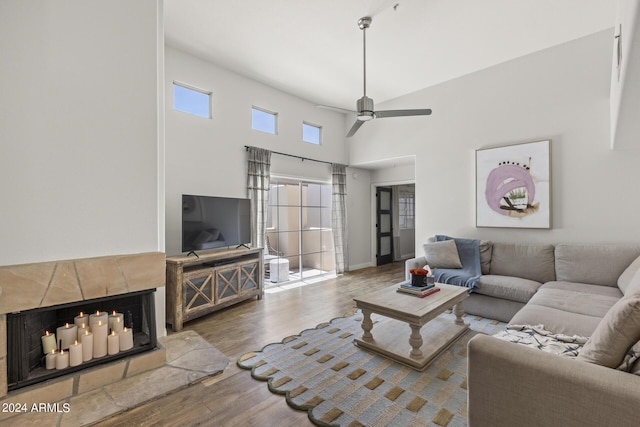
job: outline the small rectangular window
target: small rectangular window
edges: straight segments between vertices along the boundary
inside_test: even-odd
[[[272,134],[276,134],[276,119],[277,113],[270,112],[265,110],[254,107],[252,107],[252,128],[257,130]]]
[[[211,118],[211,92],[207,92],[174,82],[173,85],[173,109],[206,118]]]
[[[314,144],[320,145],[321,127],[304,122],[303,123],[302,128],[303,138],[302,136],[303,141]]]
[[[401,229],[415,228],[415,224],[414,220],[415,216],[415,194],[411,192],[407,191],[400,190],[398,199],[399,225]]]

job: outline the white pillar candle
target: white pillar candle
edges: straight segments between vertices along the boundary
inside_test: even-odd
[[[109,313],[105,312],[96,311],[96,313],[91,314],[89,317],[89,326],[91,331],[93,332],[93,328],[96,323],[101,322],[106,325],[108,321],[108,314]]]
[[[77,366],[81,364],[83,360],[83,354],[82,352],[83,348],[81,343],[76,340],[69,348],[69,365],[72,367]]]
[[[77,325],[77,340],[79,341],[81,340],[81,336],[85,334],[85,331],[89,331],[89,328],[87,323],[82,323],[79,325]]]
[[[125,351],[131,349],[133,346],[133,333],[131,329],[125,327],[122,332],[119,333],[119,341],[120,351]]]
[[[124,324],[124,316],[122,313],[118,313],[114,311],[110,314],[108,319],[110,332],[111,331],[115,331],[117,333],[121,332],[123,328]]]
[[[107,353],[107,346],[108,326],[107,322],[103,323],[99,320],[98,323],[94,324],[91,328],[93,335],[93,358],[99,358],[105,356]]]
[[[93,358],[93,334],[86,329],[84,333],[81,337],[80,341],[83,345],[82,350],[82,358],[84,362],[89,361]]]
[[[118,353],[119,353],[120,349],[119,348],[119,338],[118,334],[114,331],[108,336],[108,344],[107,342],[108,350],[108,354],[110,355],[114,355]]]
[[[65,326],[57,328],[57,332],[56,335],[58,340],[61,341],[61,345],[60,349],[68,349],[73,342],[77,339],[77,327],[75,324],[71,325],[68,323],[66,323]]]
[[[89,315],[82,312],[80,312],[78,316],[75,316],[74,320],[74,324],[76,324],[79,328],[82,324],[86,325],[89,325]]]
[[[51,352],[46,355],[45,362],[45,366],[47,370],[55,369],[56,366],[56,362],[57,354],[54,348]]]
[[[41,337],[43,349],[43,354],[44,354],[48,355],[52,350],[56,350],[57,348],[56,336],[48,331],[44,333],[46,334]]]
[[[58,369],[64,369],[68,367],[69,365],[69,353],[64,351],[65,350],[60,350],[56,357],[55,368]]]

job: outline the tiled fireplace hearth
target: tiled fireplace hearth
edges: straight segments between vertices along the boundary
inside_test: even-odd
[[[76,310],[82,311],[82,306],[93,307],[97,305],[103,307],[118,303],[127,313],[127,322],[136,322],[135,328],[139,330],[146,328],[146,332],[141,333],[143,345],[155,346],[155,333],[148,329],[156,327],[147,323],[155,321],[153,313],[153,290],[165,284],[165,254],[153,252],[149,253],[58,261],[0,267],[0,400],[9,393],[8,361],[13,358],[8,356],[9,347],[15,347],[14,341],[8,345],[12,328],[7,328],[7,317],[15,317],[15,313],[66,313]],[[53,374],[45,372],[43,380],[56,376],[63,371]],[[132,302],[140,305],[140,310],[126,307]],[[72,370],[76,373],[82,366]],[[95,362],[86,366],[95,366]]]

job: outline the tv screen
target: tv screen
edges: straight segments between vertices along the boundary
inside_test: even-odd
[[[189,195],[182,195],[182,251],[187,252],[251,244],[250,199]]]

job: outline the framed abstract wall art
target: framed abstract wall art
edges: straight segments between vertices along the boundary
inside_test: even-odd
[[[476,227],[536,228],[547,229],[551,228],[551,163],[550,158],[551,140],[540,141],[476,150]]]

